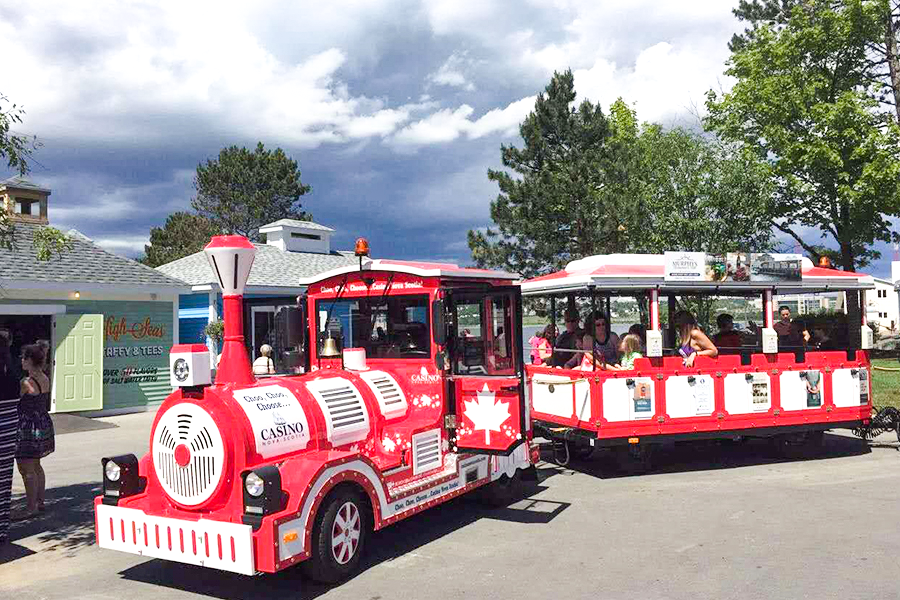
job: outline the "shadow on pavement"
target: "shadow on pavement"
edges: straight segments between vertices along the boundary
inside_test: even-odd
[[[0,545],[0,565],[2,565],[30,555],[35,554],[35,552],[20,545],[13,543],[8,543]]]
[[[400,558],[431,542],[484,518],[531,524],[547,524],[568,507],[569,503],[532,498],[547,488],[536,484],[527,486],[525,497],[506,508],[489,508],[467,497],[461,497],[435,507],[374,533],[369,539],[362,559],[360,573],[374,567]],[[337,586],[320,585],[303,577],[297,568],[257,577],[250,577],[188,565],[154,559],[122,571],[123,578],[226,600],[243,600],[250,597],[306,599],[316,598]]]
[[[98,481],[47,489],[45,501],[46,512],[27,521],[11,523],[10,542],[36,536],[43,546],[41,551],[56,551],[71,552],[95,543],[93,508],[93,498],[101,493],[101,484]],[[13,510],[24,508],[25,497],[19,494],[13,501]]]
[[[746,439],[742,441],[718,440],[682,442],[670,445],[661,445],[652,452],[652,466],[646,471],[631,471],[623,466],[615,450],[606,448],[597,450],[587,458],[577,459],[573,456],[569,464],[564,467],[554,464],[552,449],[549,442],[541,445],[541,456],[548,463],[541,471],[541,481],[556,475],[578,472],[605,479],[650,474],[673,473],[737,468],[751,466],[811,460],[823,460],[862,455],[872,453],[870,442],[854,437],[825,433],[822,447],[804,458],[787,458],[779,454],[767,439]]]

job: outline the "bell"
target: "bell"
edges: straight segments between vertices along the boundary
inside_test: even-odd
[[[333,337],[329,337],[324,340],[322,351],[321,351],[319,356],[322,358],[335,358],[340,357],[341,354],[337,346],[337,342]]]

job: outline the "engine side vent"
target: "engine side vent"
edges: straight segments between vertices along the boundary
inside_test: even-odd
[[[327,427],[327,438],[334,447],[365,440],[368,435],[370,428],[368,410],[358,390],[352,382],[342,378],[329,378],[307,382],[306,387],[316,400],[324,415]]]
[[[408,409],[408,404],[404,393],[392,375],[382,371],[368,371],[359,373],[360,377],[364,380],[377,399],[382,415],[388,420],[405,416]]]
[[[413,475],[417,475],[440,467],[442,463],[441,440],[441,429],[434,429],[412,435],[413,459]]]

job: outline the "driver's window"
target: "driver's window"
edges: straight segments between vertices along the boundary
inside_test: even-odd
[[[454,373],[464,375],[515,375],[513,317],[513,298],[511,294],[461,296],[454,299],[455,338],[454,343]]]

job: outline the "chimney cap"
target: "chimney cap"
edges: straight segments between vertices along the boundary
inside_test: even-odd
[[[244,248],[251,249],[255,248],[254,246],[246,237],[238,235],[224,235],[220,236],[214,236],[204,249],[227,248]]]

